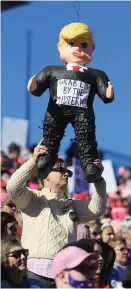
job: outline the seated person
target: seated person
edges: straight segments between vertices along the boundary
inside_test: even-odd
[[[2,239],[1,244],[1,288],[43,288],[43,285],[38,280],[34,279],[27,278],[26,274],[27,268],[27,258],[29,253],[28,249],[24,249],[21,245],[18,240],[10,236],[6,237],[8,238]]]
[[[13,216],[6,212],[1,212],[1,237],[3,238],[8,236],[9,235],[16,237],[17,229],[17,222],[14,216]]]
[[[114,240],[110,241],[110,245],[114,248],[116,255],[115,261],[112,273],[111,280],[111,284],[114,288],[116,285],[117,281],[121,281],[123,277],[127,267],[128,257],[128,248],[126,246],[125,240],[118,236],[116,236]]]

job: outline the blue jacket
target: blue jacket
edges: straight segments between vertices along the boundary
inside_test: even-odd
[[[112,271],[111,280],[110,282],[112,287],[115,287],[117,282],[120,282],[121,281],[123,277],[127,267],[122,265],[115,264]]]

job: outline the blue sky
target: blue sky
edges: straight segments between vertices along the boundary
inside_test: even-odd
[[[59,33],[62,27],[69,23],[77,21],[77,16],[71,1],[61,2],[33,2],[28,5],[8,11],[2,13],[2,71],[2,77],[1,81],[2,87],[2,117],[9,117],[26,118],[26,99],[30,97],[30,144],[37,142],[42,138],[42,131],[37,127],[41,125],[41,120],[43,119],[49,98],[48,91],[39,98],[32,96],[27,96],[26,89],[27,78],[26,73],[26,42],[27,30],[32,30],[31,69],[31,75],[36,74],[43,68],[48,65],[63,65],[57,50],[57,45]],[[90,67],[104,70],[107,74],[115,88],[115,100],[113,103],[106,105],[96,96],[94,106],[96,117],[97,139],[100,147],[125,154],[131,155],[131,19],[130,15],[131,7],[131,2],[97,2],[80,2],[80,22],[84,22],[88,24],[92,30],[96,45],[96,49]],[[74,138],[74,133],[70,124],[66,130],[64,139],[62,140],[60,152],[63,154],[70,143],[70,138]]]

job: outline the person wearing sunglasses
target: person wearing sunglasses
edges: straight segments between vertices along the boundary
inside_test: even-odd
[[[16,237],[17,229],[17,222],[14,216],[10,215],[9,213],[5,212],[2,211],[1,214],[1,237],[3,238],[9,235],[12,236]]]
[[[10,236],[6,238],[2,239],[1,244],[1,288],[43,288],[41,283],[37,280],[27,278],[27,258],[29,254],[29,250],[22,247],[18,240]]]
[[[73,242],[77,240],[77,225],[79,224],[86,223],[103,215],[106,205],[107,196],[106,193],[106,185],[103,178],[94,183],[93,190],[90,200],[86,199],[82,200],[67,199],[64,193],[68,185],[68,180],[72,175],[72,173],[66,166],[63,159],[58,158],[54,166],[47,167],[46,170],[41,171],[40,180],[43,186],[41,191],[31,189],[26,186],[26,184],[31,175],[37,170],[37,161],[39,156],[45,154],[49,154],[47,148],[41,144],[41,142],[35,147],[33,157],[22,165],[11,177],[7,185],[7,190],[12,200],[21,211],[23,220],[22,245],[30,250],[28,262],[28,267],[30,276],[37,275],[46,287],[50,287],[53,288],[54,284],[50,269],[51,264],[58,251],[62,249],[63,246],[69,242]],[[95,163],[98,167],[101,175],[102,174],[103,168],[100,160],[95,160]]]
[[[9,197],[11,196],[7,196],[7,198],[5,198],[4,202],[2,204],[2,211],[4,211],[10,214],[15,217],[17,213],[17,209],[15,204],[13,203],[11,198]]]
[[[128,260],[128,248],[126,246],[125,240],[118,236],[116,236],[114,240],[110,241],[110,245],[114,248],[116,256],[111,278],[111,284],[114,288],[116,285],[118,281],[119,283],[122,279],[127,268]]]

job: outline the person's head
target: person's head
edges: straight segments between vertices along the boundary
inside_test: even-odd
[[[6,172],[2,174],[1,179],[5,184],[6,186],[8,182],[11,176],[12,175],[8,172],[7,174]]]
[[[71,23],[65,26],[61,31],[59,36],[58,49],[60,53],[60,58],[66,63],[76,63],[81,65],[86,64],[87,64],[91,61],[92,57],[92,53],[95,49],[95,45],[93,37],[90,28],[86,24],[78,22],[74,23]]]
[[[129,214],[130,206],[128,198],[123,198],[121,199],[122,205],[122,207],[126,209]]]
[[[111,248],[112,246],[113,248],[114,249],[116,254],[115,263],[121,265],[126,265],[128,260],[128,249],[127,249],[125,241],[120,237],[119,236],[115,236],[114,240],[110,241]]]
[[[102,269],[104,264],[103,255],[103,250],[101,245],[98,241],[97,243],[97,239],[95,239],[94,251],[99,255],[98,262],[98,267],[96,271],[96,276],[98,273],[99,275]]]
[[[98,261],[99,255],[95,252],[94,247],[94,242],[88,242],[88,240],[78,240],[80,241],[70,244],[66,245],[57,255],[53,261],[52,266],[52,277],[55,279],[57,288],[71,288],[69,287],[78,288],[89,288],[92,286],[93,282],[93,278],[95,273],[98,266]],[[90,243],[92,244],[87,244]]]
[[[123,175],[124,179],[127,180],[131,178],[131,168],[125,168]]]
[[[11,166],[10,160],[9,159],[7,155],[3,152],[1,152],[0,157],[0,163],[1,171],[2,173],[7,172],[8,172],[8,170]]]
[[[113,265],[114,267],[115,257],[115,252],[113,248],[108,244],[103,242],[103,241],[99,239],[95,240],[95,241],[98,246],[98,251],[102,258],[99,262],[99,265],[97,270],[96,273],[95,280],[97,284],[99,282],[98,286],[99,285],[103,286],[108,283],[109,280],[112,273]]]
[[[104,213],[104,218],[108,218],[111,219],[112,218],[111,215],[111,209],[112,211],[111,207],[107,206],[109,207],[106,207],[106,209]]]
[[[17,226],[17,222],[14,216],[10,215],[9,213],[5,212],[2,211],[1,214],[1,234],[2,238],[7,236],[8,235],[12,236],[16,236]]]
[[[55,164],[49,171],[49,172],[45,179],[41,173],[41,183],[42,183],[44,187],[52,189],[57,191],[62,192],[67,188],[68,182],[68,178],[72,176],[73,173],[69,170],[67,168],[64,163],[64,160],[60,158],[58,158]]]
[[[6,237],[8,238],[2,239],[1,244],[1,266],[3,271],[7,273],[6,278],[8,275],[8,278],[14,282],[15,282],[17,278],[18,283],[20,281],[18,280],[19,278],[21,282],[21,276],[24,276],[25,273],[27,268],[27,257],[29,253],[29,251],[28,250],[23,248],[19,242],[19,241],[10,236]]]
[[[12,215],[13,216],[15,216],[17,214],[17,210],[16,205],[13,203],[12,199],[8,196],[4,201],[2,204],[2,211],[6,212]]]
[[[20,154],[21,149],[20,146],[15,143],[11,143],[8,148],[8,155],[11,160],[16,160]]]
[[[131,217],[129,216],[130,217],[126,217],[121,223],[120,230],[122,238],[123,238],[127,239],[125,240],[131,243]]]
[[[113,226],[106,224],[108,225],[102,225],[101,230],[101,237],[103,242],[107,243],[111,242],[109,241],[112,240],[114,237],[115,236],[114,231],[112,227]]]
[[[117,184],[118,186],[125,185],[125,180],[123,176],[118,176],[116,180],[117,180]]]
[[[101,237],[100,236],[101,231],[100,230],[100,226],[96,224],[92,225],[90,227],[90,232],[91,238],[97,239]]]

